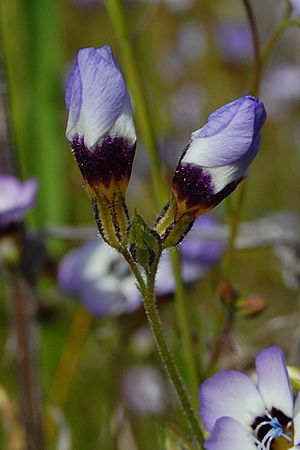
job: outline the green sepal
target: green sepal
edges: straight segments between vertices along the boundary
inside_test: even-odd
[[[192,226],[196,218],[194,213],[187,213],[179,218],[179,219],[170,225],[167,229],[163,237],[163,249],[170,247],[178,245],[180,243]]]
[[[183,434],[178,429],[171,425],[167,425],[162,431],[163,435],[163,438],[164,450],[196,450],[197,447],[193,445],[189,437],[188,437]]]
[[[153,264],[157,261],[161,253],[161,240],[159,234],[148,226],[142,217],[142,216],[135,212],[130,229],[129,237],[130,251],[136,262],[142,266],[145,270],[149,270]]]

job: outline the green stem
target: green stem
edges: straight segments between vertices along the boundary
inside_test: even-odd
[[[145,92],[139,70],[133,47],[130,41],[130,37],[121,1],[119,0],[105,0],[107,10],[109,14],[121,51],[123,58],[123,65],[126,79],[130,90],[132,94],[135,107],[138,126],[143,136],[148,152],[150,160],[150,170],[156,203],[158,206],[162,206],[166,198],[165,189],[162,180],[162,172],[159,152],[158,151],[152,124],[151,116],[147,104],[144,92]]]
[[[260,45],[259,36],[255,17],[249,0],[242,0],[245,8],[251,32],[254,52],[253,70],[251,79],[250,88],[249,90],[252,95],[257,96],[259,89],[261,75],[262,65]],[[239,224],[241,216],[242,207],[246,192],[246,184],[243,183],[238,193],[237,204],[231,218],[231,229],[225,261],[225,269],[224,271],[225,277],[229,277],[231,270],[234,253],[234,247],[237,234],[238,234]]]
[[[106,5],[123,57],[124,70],[127,81],[132,94],[136,112],[137,122],[144,139],[149,154],[151,177],[157,207],[162,207],[167,197],[165,186],[163,182],[159,151],[156,143],[154,129],[144,93],[145,92],[133,48],[130,38],[122,5],[121,0],[106,0]],[[165,341],[161,326],[159,315],[156,306],[154,294],[154,276],[151,282],[153,284],[151,294],[146,290],[144,281],[137,267],[129,254],[123,253],[137,279],[139,285],[142,292],[147,292],[145,303],[145,307],[151,329],[155,337],[160,354],[169,375],[172,381],[185,411],[192,429],[200,442],[203,442],[203,436],[197,419],[191,406],[174,360]],[[196,399],[196,372],[192,357],[191,344],[187,316],[185,309],[184,298],[184,287],[182,283],[179,268],[177,268],[177,275],[175,275],[177,296],[178,300],[176,310],[179,325],[183,340],[184,351],[190,375],[193,385],[193,398]]]
[[[237,204],[235,205],[235,209],[230,219],[230,234],[227,246],[227,250],[226,255],[224,261],[224,274],[225,278],[230,278],[234,255],[235,243],[239,228],[239,224],[241,219],[242,207],[244,200],[246,192],[246,184],[247,183],[243,182],[238,193]]]
[[[276,43],[286,29],[292,26],[300,26],[300,17],[288,18],[284,18],[278,27],[270,37],[262,50],[260,48],[258,33],[255,19],[249,0],[243,0],[247,14],[252,34],[254,50],[254,60],[252,82],[250,91],[253,95],[257,95],[263,66],[267,58],[273,49]],[[243,183],[239,191],[236,208],[231,220],[231,231],[228,244],[227,255],[225,262],[225,276],[229,277],[233,259],[234,249],[234,245],[238,231],[242,207],[246,192],[246,184]]]
[[[251,32],[254,52],[253,69],[252,80],[251,84],[250,91],[252,95],[256,96],[258,92],[259,88],[259,84],[261,75],[261,71],[262,65],[261,66],[260,47],[259,35],[257,25],[253,10],[249,0],[242,0],[245,8]]]
[[[296,17],[292,18],[284,18],[278,27],[273,33],[268,40],[261,52],[261,64],[263,64],[273,49],[276,43],[286,29],[293,26],[300,26],[300,17]]]
[[[181,274],[180,255],[178,249],[172,249],[170,252],[173,272],[176,284],[175,303],[176,312],[178,324],[183,346],[183,351],[192,396],[193,405],[196,410],[198,406],[198,393],[199,383],[197,374],[197,370],[195,366],[195,359],[193,353],[191,334],[188,315],[187,313],[185,289]]]
[[[154,291],[155,278],[154,274],[156,270],[147,277],[147,285],[144,294],[144,306],[150,327],[156,342],[157,348],[163,364],[168,375],[172,382],[191,429],[191,430],[200,447],[205,442],[198,418],[195,414],[181,377],[179,373],[173,356],[168,346],[162,327],[162,325],[157,307]]]
[[[138,283],[141,292],[144,293],[146,289],[146,285],[137,265],[130,254],[126,248],[121,248],[120,251],[128,264],[130,267]]]

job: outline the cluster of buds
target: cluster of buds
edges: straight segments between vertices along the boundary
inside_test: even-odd
[[[181,157],[174,174],[169,201],[158,217],[153,228],[148,227],[140,216],[134,219],[132,227],[125,201],[125,195],[131,173],[136,141],[136,135],[132,115],[130,99],[123,76],[110,48],[106,46],[98,49],[90,48],[81,49],[68,79],[66,91],[66,103],[69,110],[69,116],[66,135],[69,140],[92,202],[100,233],[109,244],[118,249],[128,245],[133,248],[135,254],[150,254],[154,250],[177,245],[192,226],[196,218],[212,209],[234,190],[246,176],[248,168],[259,148],[261,129],[266,117],[264,106],[256,97],[246,96],[233,101],[218,109],[209,116],[207,124],[192,134],[191,139]],[[138,237],[138,248],[134,241]]]

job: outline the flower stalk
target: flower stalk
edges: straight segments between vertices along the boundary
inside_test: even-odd
[[[197,441],[200,449],[204,441],[203,435],[198,418],[196,416],[182,379],[177,368],[174,358],[169,348],[162,327],[162,325],[157,307],[155,293],[154,294],[155,280],[155,275],[157,267],[153,267],[152,271],[148,274],[147,279],[146,287],[143,293],[144,297],[144,306],[150,327],[154,337],[161,360],[169,377],[172,382],[183,410],[185,414],[194,437]]]
[[[105,3],[108,12],[122,52],[125,75],[134,100],[137,122],[146,145],[150,161],[150,167],[151,179],[155,198],[155,202],[158,207],[162,206],[167,197],[162,175],[160,157],[150,114],[145,97],[142,82],[133,48],[130,41],[130,37],[121,2],[118,0],[106,0]],[[152,293],[147,295],[148,300],[144,303],[147,315],[152,332],[160,331],[155,338],[158,346],[161,340],[164,342],[159,351],[162,358],[166,361],[171,361],[172,370],[166,368],[169,376],[175,375],[176,381],[171,378],[174,385],[181,385],[180,389],[176,390],[177,394],[182,397],[180,401],[190,422],[193,431],[199,442],[203,442],[203,438],[199,423],[191,406],[185,388],[181,379],[174,359],[164,339],[164,335],[161,328],[161,324],[158,311],[155,304],[154,289],[153,285]],[[174,266],[174,270],[176,287],[176,294],[175,299],[176,305],[175,309],[183,343],[184,353],[191,382],[193,393],[194,404],[196,404],[196,368],[191,349],[191,334],[188,324],[184,301],[184,288],[178,268]],[[146,291],[144,288],[145,284],[143,279],[130,255],[126,251],[123,255],[130,266],[138,281],[142,293]],[[172,221],[172,214],[169,215],[160,222],[160,226],[165,230]],[[179,251],[175,249],[174,253]],[[150,303],[154,301],[154,305]],[[151,313],[153,310],[153,318]],[[156,327],[152,326],[156,323]]]

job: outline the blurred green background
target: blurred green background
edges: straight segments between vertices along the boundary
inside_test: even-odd
[[[93,224],[91,209],[81,183],[80,175],[64,136],[67,113],[64,104],[64,87],[67,74],[78,48],[110,44],[121,65],[124,57],[121,52],[104,5],[100,0],[1,0],[1,32],[8,83],[13,135],[18,163],[18,172],[22,180],[35,175],[39,181],[38,203],[29,220],[29,225],[41,230],[49,225],[74,225]],[[203,0],[127,1],[123,3],[158,141],[166,179],[170,180],[178,159],[192,132],[204,124],[209,113],[221,105],[248,93],[253,64],[251,40],[243,3],[238,0],[215,1]],[[61,356],[72,326],[78,325],[72,337],[76,344],[68,357],[70,368],[74,357],[74,371],[70,380],[64,380],[69,394],[60,406],[72,436],[72,450],[130,450],[135,448],[124,430],[124,436],[116,444],[113,430],[117,417],[120,390],[119,377],[124,367],[142,360],[158,363],[155,351],[143,357],[128,349],[135,325],[128,319],[91,319],[74,299],[67,298],[60,293],[55,282],[56,264],[66,250],[76,243],[53,240],[48,241],[50,256],[49,264],[39,283],[40,316],[39,336],[44,399],[53,400],[53,385]],[[291,210],[299,214],[300,176],[300,146],[299,142],[300,92],[299,28],[295,27],[284,32],[263,66],[260,97],[264,102],[269,117],[263,131],[261,150],[251,168],[242,214],[242,221],[255,220],[268,213],[280,210]],[[288,288],[282,279],[280,265],[270,248],[235,253],[233,274],[235,282],[245,294],[256,293],[269,301],[269,307],[262,315],[251,321],[239,321],[236,330],[237,349],[242,353],[247,349],[251,352],[263,343],[277,342],[288,348],[291,333],[280,332],[257,338],[267,321],[274,316],[298,312],[298,292]],[[222,277],[222,264],[190,292],[190,313],[191,326],[204,347],[214,338],[224,314],[219,302],[216,286]],[[150,220],[154,219],[156,208],[152,200],[148,159],[143,140],[139,137],[136,157],[128,197],[129,209],[137,208]],[[9,342],[8,309],[2,288],[0,325],[1,385],[15,404],[17,391],[12,362],[7,357]],[[253,4],[262,46],[277,27],[289,6],[285,0],[254,0]],[[144,450],[160,448],[159,433],[162,421],[133,416],[130,429],[138,449]],[[163,316],[170,339],[180,362],[180,346],[174,321],[172,303],[163,308]],[[227,26],[237,27],[243,33],[233,39],[242,45],[231,55],[226,46],[224,30]],[[237,192],[215,212],[221,223],[228,223],[228,212],[237,200]],[[168,421],[185,422],[175,407],[166,414]],[[3,426],[0,435],[0,446],[8,445],[3,411]],[[287,75],[283,68],[290,68],[297,75]],[[49,448],[57,448],[54,440]]]

